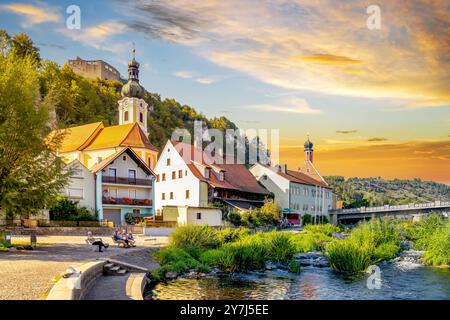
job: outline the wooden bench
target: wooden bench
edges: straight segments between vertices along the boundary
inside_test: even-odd
[[[112,239],[115,245],[116,243],[118,246],[119,247],[128,248],[131,246],[127,245],[127,243],[123,240],[116,240],[114,237],[113,235]]]

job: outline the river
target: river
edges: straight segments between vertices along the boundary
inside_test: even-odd
[[[379,264],[381,281],[378,289],[369,289],[367,285],[368,273],[357,276],[347,276],[334,272],[329,268],[303,267],[299,274],[293,274],[279,269],[262,272],[257,272],[209,275],[196,279],[182,277],[167,283],[160,283],[154,289],[153,299],[169,300],[174,299],[200,299],[213,300],[217,299],[232,300],[286,299],[291,300],[313,299],[318,300],[345,300],[366,299],[377,300],[381,299],[388,300],[399,299],[403,300],[414,299],[421,299],[450,300],[450,269],[428,267],[418,264],[414,258],[407,256]]]

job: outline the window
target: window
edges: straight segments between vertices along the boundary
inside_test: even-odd
[[[171,162],[170,158],[167,158],[166,161],[166,165],[169,166],[170,166]]]
[[[165,200],[165,193],[162,193],[162,200]]]
[[[224,171],[220,171],[219,174],[219,179],[220,181],[224,181],[225,179],[225,172]]]
[[[133,209],[133,216],[135,217],[139,217],[140,215],[140,209]]]
[[[172,180],[176,179],[176,171],[172,171]]]
[[[152,157],[148,157],[148,165],[151,169],[152,167]]]
[[[159,182],[160,180],[160,176],[158,173],[156,176],[156,182]]]
[[[185,193],[186,200],[187,199],[191,198],[190,197],[190,190],[186,190]]]
[[[128,172],[128,178],[133,181],[134,180],[136,180],[136,170],[133,169],[129,169]]]
[[[162,181],[166,181],[166,176],[164,172],[162,175]]]
[[[118,189],[114,188],[110,188],[108,191],[110,197],[115,198],[119,197],[118,196]]]
[[[83,170],[80,168],[73,168],[73,171],[71,177],[76,178],[82,178],[83,176]]]
[[[123,161],[126,161],[127,160],[126,156],[123,156]]]
[[[69,198],[73,198],[82,199],[83,197],[83,189],[81,188],[68,188],[68,196]]]
[[[117,170],[114,168],[109,168],[108,170],[108,174],[110,177],[114,177],[114,179],[117,175],[116,174]]]
[[[210,178],[210,168],[205,168],[205,178],[208,179]]]
[[[141,123],[145,122],[143,120],[143,114],[141,111],[139,117],[141,118],[139,118]]]
[[[201,220],[202,218],[201,212],[197,212],[197,220]]]
[[[171,199],[175,198],[173,196],[173,192],[170,192],[170,199]]]
[[[182,178],[183,177],[183,173],[182,170],[179,170],[178,173],[178,178]]]
[[[129,198],[134,199],[138,198],[136,196],[136,190],[129,190]]]
[[[185,176],[187,176],[188,175],[188,171],[186,170],[185,172]]]
[[[125,111],[124,116],[124,121],[128,121],[129,119],[129,112],[127,111]]]

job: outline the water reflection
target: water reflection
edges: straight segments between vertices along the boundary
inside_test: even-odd
[[[326,268],[315,268],[309,267],[303,268],[300,274],[292,274],[286,271],[279,270],[262,273],[249,273],[229,274],[210,276],[198,279],[191,279],[181,278],[166,284],[159,284],[155,289],[154,299],[168,300],[173,299],[207,299],[211,300],[222,299],[230,300],[287,299],[293,300],[308,299],[321,299],[340,300],[363,299],[450,299],[450,270],[426,267],[404,268],[398,266],[394,263],[386,263],[381,265],[382,286],[380,290],[369,290],[366,285],[367,275],[361,275],[357,277],[351,277],[334,272]]]

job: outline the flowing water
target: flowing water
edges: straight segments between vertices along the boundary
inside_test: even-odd
[[[441,299],[450,300],[450,270],[423,266],[417,263],[418,253],[411,251],[405,253],[402,257],[379,265],[381,272],[379,289],[369,289],[367,283],[369,274],[364,274],[357,276],[346,276],[335,272],[328,268],[304,267],[299,274],[293,274],[283,270],[276,270],[261,272],[207,275],[198,279],[180,278],[170,282],[158,284],[154,289],[154,299],[210,299],[250,300],[267,299],[286,299],[290,300],[311,299],[351,300],[356,299]]]

